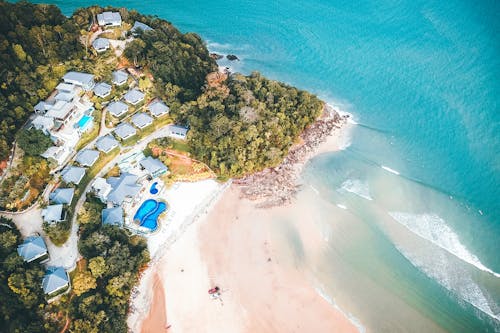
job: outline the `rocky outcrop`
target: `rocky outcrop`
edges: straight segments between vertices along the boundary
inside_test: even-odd
[[[225,57],[229,60],[232,61],[237,61],[235,60],[239,61],[239,59],[236,55],[232,54],[229,54]]]
[[[324,115],[301,134],[302,143],[291,148],[287,156],[279,166],[272,168],[268,168],[264,170],[234,181],[234,184],[239,185],[241,192],[241,196],[257,202],[256,206],[262,208],[277,206],[289,203],[296,194],[300,185],[297,184],[297,180],[306,161],[313,156],[316,149],[334,130],[338,129],[345,124],[349,116],[348,115],[342,116],[333,110],[327,110],[325,106]]]
[[[216,53],[210,53],[210,57],[215,60],[219,60],[224,58],[224,56],[220,54]]]

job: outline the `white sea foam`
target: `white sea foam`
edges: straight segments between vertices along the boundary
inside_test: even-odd
[[[401,174],[397,171],[386,166],[382,165],[381,164],[381,168],[387,171],[396,175],[400,175]]]
[[[347,207],[345,205],[341,204],[337,204],[338,207],[342,209],[347,210]]]
[[[395,220],[417,235],[429,241],[452,254],[453,255],[483,271],[490,273],[499,278],[500,274],[493,271],[481,263],[481,262],[474,254],[470,253],[466,247],[461,243],[458,236],[446,223],[442,218],[435,214],[415,214],[400,212],[389,212],[389,215]]]
[[[361,324],[360,320],[348,312],[346,312],[338,306],[336,302],[324,292],[323,288],[319,287],[315,287],[315,290],[318,294],[321,297],[337,310],[343,314],[358,330],[358,332],[363,333],[367,332],[366,331],[365,327]]]
[[[315,193],[319,195],[321,193],[312,185],[310,185],[311,188]]]
[[[354,194],[360,197],[370,201],[374,199],[370,196],[369,188],[368,184],[358,179],[348,179],[342,183],[341,188],[343,190]]]

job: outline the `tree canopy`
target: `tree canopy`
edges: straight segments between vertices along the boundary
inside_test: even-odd
[[[49,148],[52,144],[51,139],[40,130],[32,129],[23,129],[18,132],[17,138],[17,142],[19,146],[27,155],[32,156],[37,156],[41,154]]]

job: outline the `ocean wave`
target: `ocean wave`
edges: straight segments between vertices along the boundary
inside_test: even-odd
[[[370,195],[369,188],[368,184],[358,179],[349,179],[345,181],[344,181],[341,186],[341,190],[347,191],[367,200],[371,201],[373,200],[371,196]]]
[[[396,175],[400,175],[401,174],[397,171],[386,166],[382,165],[381,164],[381,168],[391,173]]]
[[[348,312],[346,312],[338,306],[336,302],[330,297],[325,292],[322,287],[315,287],[315,290],[318,294],[321,297],[337,310],[343,314],[357,329],[359,333],[364,333],[366,332],[366,328],[361,324],[360,320]]]
[[[415,214],[399,212],[389,212],[388,214],[395,220],[417,235],[431,242],[437,246],[445,250],[451,254],[483,271],[490,273],[499,278],[500,274],[496,273],[486,266],[460,242],[458,235],[450,228],[442,218],[435,214]]]

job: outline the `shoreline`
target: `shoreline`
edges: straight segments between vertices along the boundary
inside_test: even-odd
[[[271,233],[266,228],[275,215],[282,211],[300,189],[297,182],[307,161],[320,154],[342,149],[348,134],[348,116],[342,116],[325,105],[325,110],[331,115],[321,117],[312,127],[313,131],[306,135],[303,144],[294,147],[293,151],[300,153],[277,168],[286,171],[288,188],[286,201],[281,195],[277,201],[268,196],[254,201],[242,192],[245,188],[237,182],[220,192],[202,209],[205,213],[187,224],[183,235],[154,255],[149,266],[143,274],[131,297],[131,314],[128,321],[131,332],[149,332],[151,327],[163,328],[167,313],[161,314],[161,305],[154,285],[159,282],[165,293],[165,302],[170,328],[167,332],[201,331],[231,331],[235,332],[258,331],[277,331],[279,327],[289,326],[290,331],[296,331],[295,325],[353,332],[357,331],[347,317],[321,297],[313,286],[291,266],[272,259],[270,253],[277,252],[286,257],[282,242],[271,237]],[[279,307],[272,296],[278,282],[288,285],[300,285],[300,292],[288,287],[279,288]],[[266,285],[269,290],[260,294],[260,301],[256,301],[250,284],[257,283],[262,286]],[[219,284],[223,292],[220,300],[212,300],[206,291]],[[257,258],[246,258],[246,253],[255,253],[268,258],[257,263]],[[260,232],[254,228],[256,215],[269,223],[259,223]],[[261,304],[265,304],[274,311],[265,314],[261,313]],[[270,316],[267,324],[259,324],[261,315]],[[270,172],[265,172],[258,184],[263,184]],[[296,298],[299,309],[289,302],[289,298]],[[199,313],[194,320],[191,313]],[[242,276],[253,276],[250,280]],[[270,249],[279,247],[280,251]],[[255,213],[256,206],[261,208]],[[288,318],[297,318],[294,322]],[[297,313],[303,316],[299,319]],[[307,316],[302,315],[305,310]]]

